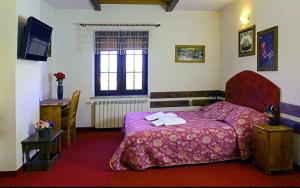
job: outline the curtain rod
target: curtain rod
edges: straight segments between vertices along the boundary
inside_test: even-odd
[[[80,23],[80,25],[84,27],[91,26],[150,26],[159,27],[162,25],[160,24],[88,24]]]

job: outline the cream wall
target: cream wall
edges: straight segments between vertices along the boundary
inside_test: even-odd
[[[16,63],[15,65],[16,58],[16,54],[17,28],[15,23],[16,19],[16,0],[2,0],[0,8],[0,171],[12,171],[16,169],[16,149],[15,145],[16,141],[16,129],[15,124],[16,120],[15,95],[15,87]]]
[[[17,59],[16,64],[16,133],[17,137],[16,142],[16,151],[17,155],[16,162],[18,169],[22,164],[22,154],[21,141],[27,137],[34,132],[34,124],[39,118],[39,101],[47,97],[49,92],[48,82],[48,65],[52,59],[49,57],[49,61],[45,62],[33,61],[29,60]],[[31,16],[33,16],[49,25],[51,25],[52,8],[43,0],[18,0],[16,5],[17,9],[17,15],[18,19],[26,19]]]
[[[170,13],[166,13],[160,6],[115,6],[104,6],[103,11],[99,12],[88,10],[55,10],[55,24],[54,28],[56,31],[53,36],[53,63],[51,63],[51,69],[53,73],[59,71],[66,73],[66,78],[64,82],[65,97],[71,97],[71,92],[76,89],[80,89],[82,92],[78,109],[77,122],[78,126],[83,127],[92,127],[91,114],[90,97],[94,96],[94,84],[93,36],[93,31],[100,28],[84,28],[78,25],[78,23],[160,23],[162,27],[156,28],[145,28],[150,29],[149,60],[149,91],[182,91],[205,90],[213,90],[220,87],[220,65],[219,61],[220,47],[220,21],[219,12],[209,11],[174,11]],[[189,64],[175,63],[175,44],[185,44],[206,45],[206,62],[203,64]],[[56,98],[56,81],[52,78],[52,96]]]
[[[300,0],[285,0],[284,2],[281,0],[239,0],[221,11],[221,81],[222,89],[225,89],[226,81],[235,74],[245,69],[256,71],[257,67],[257,56],[251,56],[239,58],[238,55],[238,31],[243,28],[239,20],[239,19],[242,14],[249,11],[251,15],[251,21],[250,25],[256,24],[256,32],[275,26],[279,26],[279,35],[278,39],[279,44],[278,65],[279,67],[277,72],[257,72],[271,80],[281,88],[281,101],[297,105],[300,105],[300,86],[297,82],[300,78],[299,69],[300,71],[300,66],[299,62],[300,56],[299,50],[300,16],[299,8],[300,4]],[[300,165],[300,152],[299,148],[300,144],[300,135],[295,134],[294,145],[295,161]]]

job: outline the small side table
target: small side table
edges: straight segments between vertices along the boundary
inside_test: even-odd
[[[25,154],[26,160],[26,162],[24,166],[24,170],[26,171],[45,170],[49,170],[52,166],[56,160],[60,159],[61,145],[61,136],[62,130],[51,130],[49,135],[44,137],[41,137],[36,133],[30,136],[26,139],[21,142],[22,145],[23,155]],[[30,158],[30,151],[32,150],[38,150],[37,154],[34,157]]]
[[[271,126],[264,124],[254,124],[253,129],[253,162],[264,169],[266,174],[271,175],[271,172],[276,171],[284,171],[293,169],[293,129],[282,125]]]

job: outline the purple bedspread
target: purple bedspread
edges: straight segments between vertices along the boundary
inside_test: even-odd
[[[268,119],[265,115],[253,109],[236,105],[223,101],[212,105],[202,110],[173,112],[179,117],[184,119],[188,122],[183,125],[178,125],[155,127],[143,117],[152,113],[151,112],[127,113],[125,120],[125,138],[117,149],[110,161],[110,165],[113,171],[119,171],[129,169],[142,170],[154,166],[172,166],[176,165],[206,163],[230,160],[239,158],[243,160],[248,158],[250,154],[250,144],[252,136],[252,125],[257,122],[262,123],[267,123]]]
[[[188,111],[184,112],[173,112],[187,121],[187,124],[179,125],[157,127],[153,126],[143,118],[144,116],[152,113],[127,113],[125,120],[125,138],[113,156],[110,162],[110,165],[113,171],[125,170],[129,168],[140,170],[155,166],[169,166],[187,164],[206,163],[216,161],[221,161],[239,158],[237,147],[236,134],[234,129],[229,125],[223,122],[201,118],[200,111]]]

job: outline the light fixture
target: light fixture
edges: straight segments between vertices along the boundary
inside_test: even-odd
[[[240,17],[240,21],[241,21],[243,25],[248,25],[250,22],[250,15],[248,14],[246,15],[244,15]]]
[[[266,111],[265,110],[264,114],[269,117],[270,121],[269,120],[269,125],[278,125],[278,120],[277,115],[278,115],[274,107],[274,105],[270,105]]]

